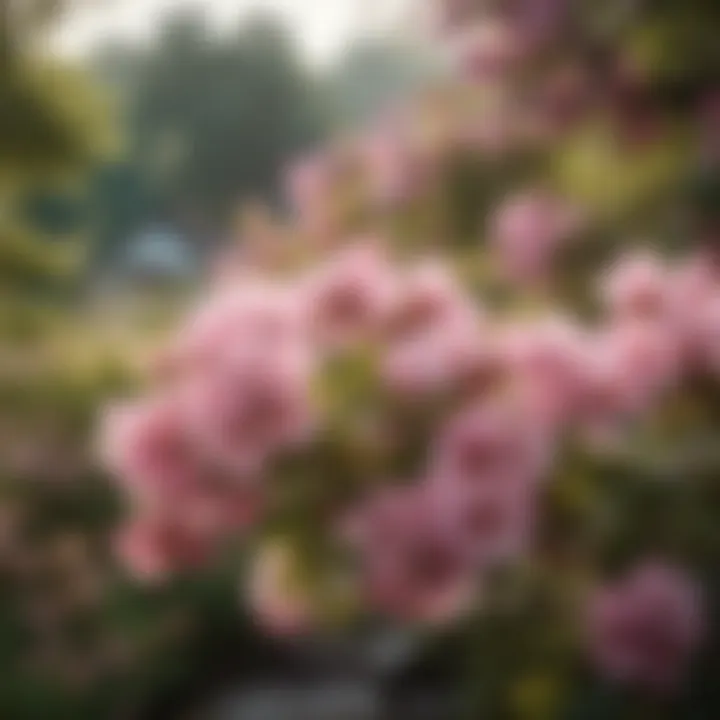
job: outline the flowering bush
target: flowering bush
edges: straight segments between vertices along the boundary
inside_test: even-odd
[[[664,694],[679,689],[707,634],[709,595],[702,587],[718,551],[716,457],[710,442],[717,420],[720,361],[720,269],[708,238],[712,226],[697,212],[684,230],[696,242],[673,252],[665,235],[668,216],[697,209],[668,184],[691,160],[675,150],[667,123],[678,118],[647,98],[652,79],[617,55],[599,65],[578,51],[607,34],[606,24],[579,21],[560,0],[540,3],[444,3],[461,75],[351,141],[325,149],[289,172],[290,226],[261,234],[265,251],[223,276],[168,344],[147,397],[111,409],[103,429],[103,454],[128,496],[130,515],[117,548],[131,570],[152,581],[206,563],[239,536],[251,557],[247,596],[261,622],[270,630],[293,634],[359,615],[380,616],[405,625],[444,626],[499,616],[541,624],[551,635],[523,659],[538,666],[579,656],[610,681]],[[586,172],[596,170],[602,184],[613,184],[613,162],[638,165],[621,187],[593,192]],[[609,17],[620,28],[637,20],[623,2],[624,13]],[[658,240],[618,245],[631,232]],[[557,147],[572,140],[572,147],[557,160]],[[584,41],[565,47],[569,33]]]

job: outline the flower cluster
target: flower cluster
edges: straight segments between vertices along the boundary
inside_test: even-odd
[[[552,182],[525,183],[521,192],[485,194],[488,177],[521,155],[535,159],[545,143],[581,121],[588,107],[586,67],[565,62],[545,65],[549,73],[534,79],[535,94],[515,79],[567,29],[566,2],[512,3],[514,11],[492,14],[472,2],[446,3],[446,25],[461,28],[453,49],[474,82],[393,113],[358,138],[307,157],[289,171],[286,184],[291,227],[269,267],[223,271],[222,281],[188,318],[166,350],[151,395],[108,412],[103,435],[103,455],[125,490],[133,512],[119,539],[119,551],[133,572],[154,579],[206,563],[229,539],[248,534],[264,543],[252,566],[248,599],[268,628],[296,633],[330,615],[327,605],[353,605],[403,622],[441,624],[459,620],[492,598],[498,574],[551,564],[578,539],[549,542],[547,528],[567,474],[623,455],[637,437],[651,435],[679,398],[707,380],[714,387],[720,371],[720,270],[710,253],[689,250],[678,258],[641,248],[621,251],[603,267],[578,268],[574,292],[561,287],[564,256],[584,248],[588,230],[608,219],[560,192]],[[677,684],[702,637],[702,594],[684,572],[659,562],[643,565],[616,585],[592,589],[585,638],[596,667],[613,679],[656,688]],[[604,541],[603,528],[593,540],[593,550]]]
[[[222,287],[185,324],[168,350],[167,371],[149,398],[111,410],[105,426],[104,450],[107,461],[122,481],[135,512],[119,540],[121,555],[137,574],[152,577],[204,563],[223,540],[239,533],[271,527],[282,506],[283,485],[297,481],[283,468],[300,464],[311,474],[319,446],[333,436],[335,417],[323,392],[334,363],[362,357],[370,363],[368,397],[345,411],[379,424],[374,435],[361,434],[344,418],[367,454],[380,453],[387,443],[396,446],[350,498],[336,504],[324,527],[313,528],[326,540],[351,551],[355,591],[373,609],[404,620],[439,623],[457,618],[481,599],[490,570],[531,558],[543,489],[557,471],[563,440],[573,436],[585,441],[599,428],[609,437],[657,409],[662,399],[698,368],[717,372],[720,283],[699,260],[671,266],[644,252],[623,257],[607,274],[598,293],[607,308],[606,320],[596,325],[553,315],[522,321],[495,318],[461,282],[452,265],[437,258],[395,259],[378,238],[359,238],[291,278],[256,280]],[[298,618],[307,619],[273,582],[275,575],[261,565],[255,596],[263,598],[261,611],[270,626],[296,628]],[[416,428],[400,420],[408,410],[426,426],[422,444],[414,445]],[[691,318],[677,298],[689,284],[697,300]],[[391,480],[405,469],[397,457],[413,447],[410,479]]]

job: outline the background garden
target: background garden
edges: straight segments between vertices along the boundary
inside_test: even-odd
[[[157,583],[142,583],[117,557],[115,539],[127,516],[126,498],[98,456],[98,423],[102,411],[113,399],[141,392],[177,319],[219,275],[242,283],[244,269],[287,264],[287,248],[325,247],[326,235],[379,229],[409,246],[441,248],[470,286],[529,316],[550,297],[592,317],[596,310],[588,296],[612,253],[638,238],[672,257],[700,252],[708,265],[717,262],[720,222],[720,6],[712,0],[522,0],[518,2],[406,2],[374,25],[375,10],[356,4],[358,28],[329,60],[313,61],[298,40],[298,29],[269,7],[219,27],[210,10],[176,3],[144,40],[109,36],[80,53],[66,51],[87,3],[58,0],[0,0],[0,717],[7,718],[251,718],[235,709],[258,688],[315,688],[326,700],[339,691],[357,709],[332,710],[327,717],[451,718],[464,716],[523,718],[714,718],[720,712],[717,622],[707,621],[701,655],[686,692],[661,702],[628,696],[582,669],[569,669],[562,649],[535,636],[554,594],[539,596],[518,623],[470,621],[421,639],[389,631],[370,644],[362,633],[317,634],[298,642],[268,634],[242,600],[239,568],[247,558],[233,553]],[[571,455],[566,475],[552,490],[551,582],[578,582],[595,547],[594,523],[606,502],[597,478],[611,477],[614,513],[629,519],[606,554],[611,566],[643,547],[666,550],[696,568],[717,607],[720,493],[716,445],[719,395],[712,382],[695,386],[632,445],[631,454],[589,467]],[[523,291],[517,305],[507,300],[508,284],[493,275],[479,249],[489,246],[491,220],[509,192],[535,186],[539,180],[583,209],[585,222],[550,291],[536,282],[532,247],[510,250]],[[359,133],[399,107],[423,116],[443,168],[438,184],[412,194],[422,172],[402,164],[403,138],[377,151],[378,197],[358,199],[346,172],[294,185],[288,169],[321,147],[341,159]],[[513,29],[523,23],[541,40],[528,61]],[[548,223],[545,206],[525,220],[530,235]],[[357,368],[348,367],[338,377],[351,403]],[[314,190],[333,206],[331,214],[313,213]],[[295,718],[291,710],[267,710],[256,717]],[[683,477],[694,478],[692,493],[676,490]],[[450,145],[442,132],[459,117]],[[305,0],[308,16],[328,10]],[[675,303],[692,305],[690,290]],[[495,88],[513,85],[512,98]]]

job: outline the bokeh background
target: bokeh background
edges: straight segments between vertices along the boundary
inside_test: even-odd
[[[140,587],[117,566],[108,543],[122,510],[115,489],[97,466],[93,431],[100,406],[138,383],[164,330],[214,269],[218,250],[230,246],[242,253],[241,239],[252,224],[262,226],[266,206],[283,215],[282,170],[298,154],[352,130],[431,84],[444,70],[433,36],[426,32],[421,0],[197,0],[0,0],[0,653],[0,718],[284,718],[282,707],[308,705],[307,718],[376,718],[377,667],[391,667],[383,718],[453,718],[449,691],[458,659],[450,637],[421,654],[394,636],[371,648],[294,647],[265,638],[242,611],[235,567],[216,566],[157,588]],[[660,100],[681,105],[714,80],[704,72],[718,67],[718,12],[713,0],[657,1],[647,23],[634,24],[617,41],[671,78]],[[697,197],[706,218],[717,212],[720,192],[675,160],[675,134],[661,143],[662,152],[613,158],[589,144],[558,143],[557,160],[571,184],[599,202],[617,203],[640,194],[649,178],[668,180]],[[610,717],[597,696],[583,717]],[[627,108],[636,129],[643,128],[644,113],[630,101]],[[291,688],[318,689],[320,706]],[[708,127],[720,136],[718,111]],[[657,208],[649,207],[641,218],[657,218]],[[339,694],[348,707],[332,710]],[[254,716],[237,709],[254,703]],[[700,134],[700,123],[681,132]]]

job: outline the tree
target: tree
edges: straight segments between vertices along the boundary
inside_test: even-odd
[[[62,170],[83,165],[92,160],[108,143],[105,110],[99,96],[83,74],[48,55],[37,38],[46,36],[48,30],[74,3],[51,0],[3,0],[0,4],[0,174],[6,177],[12,174],[27,178],[40,172]]]
[[[246,197],[275,198],[278,175],[287,158],[317,137],[322,115],[316,87],[302,66],[284,30],[274,19],[258,16],[226,36],[214,37],[198,14],[178,15],[165,26],[157,44],[141,62],[131,103],[130,131],[135,143],[134,157],[143,164],[145,172],[156,180],[166,201],[165,212],[211,235],[224,227],[239,202]]]
[[[6,300],[19,289],[35,291],[45,284],[54,285],[55,280],[65,276],[67,264],[58,254],[65,256],[68,248],[50,248],[41,241],[47,230],[61,230],[57,213],[53,219],[38,205],[28,210],[27,197],[40,189],[45,196],[56,194],[59,181],[75,178],[108,152],[114,139],[107,106],[96,88],[82,71],[63,62],[49,52],[44,41],[56,22],[77,3],[54,0],[1,0],[0,8],[0,241],[2,256],[1,288]]]

